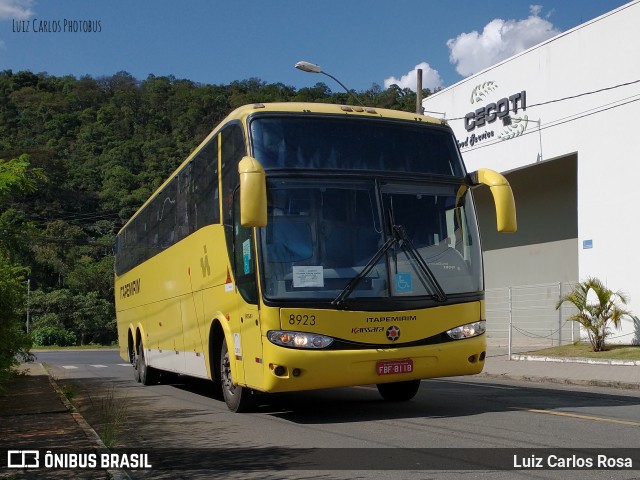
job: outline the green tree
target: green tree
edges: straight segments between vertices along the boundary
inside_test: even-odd
[[[17,192],[29,193],[35,191],[39,182],[47,181],[42,169],[30,168],[30,160],[28,155],[24,154],[10,160],[0,159],[0,199],[9,195],[10,193]]]
[[[116,327],[115,314],[113,302],[101,297],[98,292],[93,291],[86,294],[77,295],[73,297],[74,309],[71,314],[72,326],[72,330],[76,334],[81,345],[90,344],[113,344],[116,340]]]
[[[12,369],[21,361],[28,361],[31,357],[29,351],[31,344],[30,338],[23,329],[20,313],[24,305],[26,290],[26,269],[12,264],[0,254],[0,344],[3,348],[0,348],[0,391],[4,388]]]
[[[390,85],[385,91],[379,85],[374,84],[371,88],[362,94],[366,98],[368,103],[376,107],[392,109],[410,112],[416,112],[416,100],[417,96],[415,92],[408,88],[401,89],[398,85],[394,84]],[[429,89],[422,89],[422,97],[425,98],[432,94]]]
[[[557,310],[566,302],[572,304],[578,310],[568,319],[577,322],[586,330],[594,352],[604,351],[606,338],[611,334],[610,325],[619,329],[622,319],[627,316],[631,317],[631,313],[622,306],[628,304],[628,297],[621,291],[614,292],[608,288],[597,278],[590,277],[584,281],[577,284],[572,291],[564,296],[556,305]]]
[[[105,298],[101,292],[95,291],[90,291],[74,294],[70,289],[64,288],[46,292],[39,290],[33,292],[31,299],[31,307],[34,335],[39,344],[45,345],[50,344],[67,345],[73,338],[73,344],[78,343],[82,345],[94,343],[111,344],[116,340],[115,315],[114,307],[111,297]]]
[[[30,265],[29,260],[32,256],[31,247],[38,233],[37,228],[33,223],[29,222],[23,212],[10,207],[0,213],[0,248],[8,260],[14,263],[24,265]]]
[[[31,346],[30,339],[22,327],[21,316],[25,299],[27,270],[11,261],[11,245],[4,241],[0,250],[0,346],[0,388],[4,387],[13,367],[17,365],[20,360],[28,360],[30,356],[29,350]],[[35,191],[38,179],[45,180],[42,172],[31,170],[26,154],[8,161],[0,159],[0,207],[4,208],[10,195],[18,192]]]
[[[74,292],[78,294],[87,294],[96,292],[104,299],[111,299],[113,295],[114,256],[108,255],[97,260],[85,255],[79,259],[74,268],[68,275],[67,282],[68,287]]]
[[[55,220],[47,224],[38,244],[34,245],[35,257],[40,264],[47,267],[57,278],[57,282],[53,284],[59,287],[65,285],[67,274],[73,270],[76,264],[89,249],[87,235],[83,228],[79,226],[70,224],[62,220]]]

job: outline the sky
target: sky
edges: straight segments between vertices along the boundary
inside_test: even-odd
[[[299,89],[323,82],[335,93],[342,88],[326,75],[302,72],[293,68],[296,62],[303,60],[317,64],[352,90],[363,91],[375,85],[385,88],[394,83],[404,88],[416,89],[416,68],[423,68],[423,87],[431,89],[450,86],[466,77],[554,36],[628,3],[622,0],[543,0],[539,2],[510,0],[283,0],[0,0],[0,70],[44,72],[57,77],[63,75],[102,77],[125,71],[142,81],[149,76],[171,76],[204,84],[227,84],[236,80],[257,78],[267,83],[281,83]]]

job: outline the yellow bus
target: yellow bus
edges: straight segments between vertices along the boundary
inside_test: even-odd
[[[384,400],[403,401],[415,397],[421,379],[481,373],[486,351],[484,290],[481,247],[471,190],[481,184],[489,185],[495,201],[498,231],[516,231],[515,205],[511,188],[503,175],[483,169],[467,174],[452,129],[441,120],[414,114],[375,108],[322,104],[278,103],[249,105],[236,109],[207,137],[123,227],[116,239],[115,294],[120,355],[134,366],[135,378],[144,384],[158,383],[160,372],[172,372],[212,380],[232,411],[250,410],[262,392],[281,392],[375,384]]]

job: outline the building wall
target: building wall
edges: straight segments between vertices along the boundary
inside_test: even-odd
[[[501,234],[496,231],[494,203],[488,188],[482,187],[474,191],[474,198],[477,206],[485,265],[485,283],[487,289],[520,285],[565,282],[574,282],[578,277],[578,237],[577,200],[577,155],[542,162],[505,174],[512,187],[517,206],[518,230],[515,234]]]
[[[568,276],[574,268],[573,259],[567,259],[563,273],[555,262],[562,251],[577,248],[577,280],[592,276],[600,277],[614,290],[623,289],[631,298],[630,309],[640,316],[640,283],[636,279],[640,266],[640,256],[634,248],[640,229],[637,213],[640,201],[633,184],[640,175],[640,144],[636,119],[640,104],[640,37],[634,33],[640,22],[640,1],[637,0],[560,35],[424,99],[424,108],[428,111],[443,112],[456,134],[469,172],[483,166],[503,172],[522,171],[536,179],[536,164],[573,155],[576,159],[576,204],[577,234],[575,239],[565,238],[536,263],[527,248],[545,250],[551,246],[535,242],[485,251],[487,286],[506,281],[505,271],[517,256],[525,266],[528,258],[534,266],[549,264],[549,275]],[[465,115],[521,92],[526,93],[526,108],[514,111],[510,102],[512,126],[504,126],[500,118],[468,132],[465,128]],[[547,187],[544,180],[533,190],[529,184],[514,185],[517,206],[529,209],[536,199],[558,197],[558,191]],[[548,231],[549,208],[563,207],[560,198],[542,204],[535,228]],[[541,268],[526,267],[525,273],[512,280],[534,283],[540,278]],[[625,328],[629,341],[635,334],[629,323]],[[483,225],[483,242],[490,244],[488,231]],[[480,201],[481,218],[488,213]],[[477,100],[471,101],[475,89]]]

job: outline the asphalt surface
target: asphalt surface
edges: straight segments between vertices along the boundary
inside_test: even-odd
[[[103,467],[100,461],[102,454],[109,454],[109,449],[105,446],[92,428],[66,398],[61,388],[42,363],[23,364],[20,369],[22,373],[11,382],[5,394],[0,397],[0,478],[76,478],[107,479],[130,478],[118,462]],[[640,362],[596,361],[578,358],[572,359],[534,356],[523,354],[508,355],[506,348],[493,347],[485,362],[485,367],[481,377],[534,382],[606,387],[623,389],[640,390]],[[61,458],[57,469],[34,469],[19,466],[31,464],[36,460],[29,456],[28,450],[42,450],[45,445],[63,447],[68,451],[89,452],[96,461],[96,467],[91,469],[66,469],[72,465],[63,463],[84,460]],[[45,460],[41,454],[39,460],[41,466]],[[17,452],[27,452],[26,457]]]

